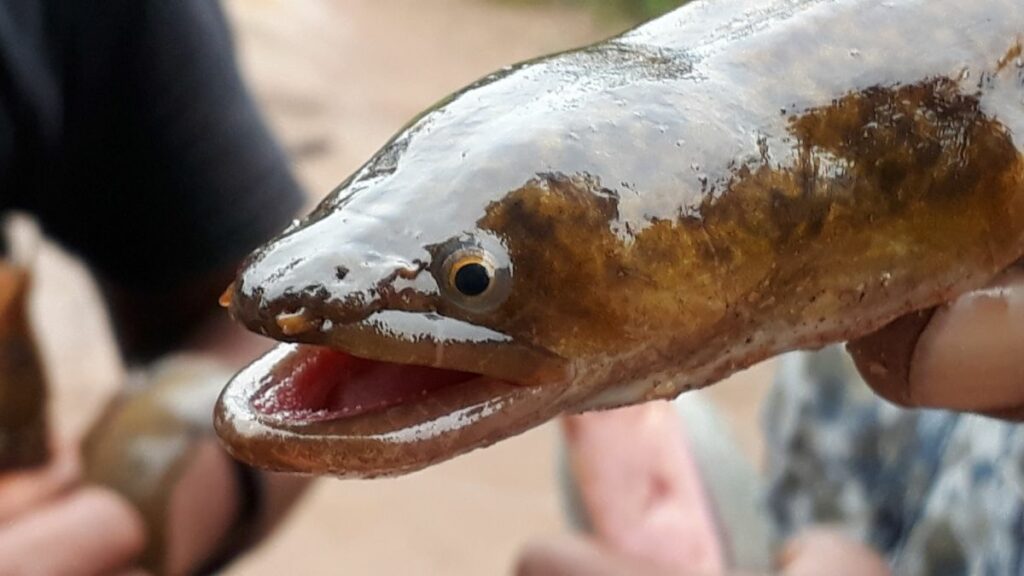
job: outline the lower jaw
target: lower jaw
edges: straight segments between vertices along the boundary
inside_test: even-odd
[[[258,407],[260,395],[268,391],[268,383],[287,375],[313,348],[284,343],[239,373],[224,390],[215,411],[215,425],[228,451],[245,462],[268,469],[305,473],[330,474],[345,477],[372,477],[410,472],[519,433],[540,424],[580,401],[563,382],[546,385],[522,386],[484,376],[461,373],[410,401],[375,405],[341,404],[343,410],[329,409],[310,411],[289,410],[286,403]]]

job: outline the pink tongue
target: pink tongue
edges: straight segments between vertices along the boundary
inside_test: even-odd
[[[275,366],[251,401],[252,407],[260,414],[294,423],[313,422],[338,419],[380,410],[417,399],[442,388],[478,377],[477,374],[412,365],[387,363],[359,358],[340,351],[314,346],[298,346],[295,351]]]

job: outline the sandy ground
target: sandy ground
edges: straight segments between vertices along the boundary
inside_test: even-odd
[[[232,0],[227,5],[236,29],[243,68],[274,127],[294,159],[296,172],[315,200],[350,173],[410,117],[454,89],[508,63],[598,39],[615,31],[615,23],[597,22],[580,10],[468,0]],[[232,574],[259,575],[296,574],[507,574],[517,550],[528,540],[564,531],[553,466],[558,429],[550,424],[499,445],[401,479],[368,482],[320,480],[274,537],[232,569]],[[56,386],[55,411],[65,432],[81,430],[124,375],[89,278],[75,261],[48,244],[40,251],[36,311]],[[759,399],[770,376],[770,367],[762,365],[715,387],[709,394],[725,407],[747,452],[756,459],[761,451],[755,428]]]

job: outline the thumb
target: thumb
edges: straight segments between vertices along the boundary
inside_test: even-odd
[[[879,331],[850,342],[848,348],[866,381],[880,395],[900,405],[939,408],[982,413],[1013,420],[1024,420],[1024,389],[1020,385],[1024,370],[1021,353],[1024,349],[1024,269],[1016,265],[1004,273],[986,288],[966,294],[944,306],[903,316]]]

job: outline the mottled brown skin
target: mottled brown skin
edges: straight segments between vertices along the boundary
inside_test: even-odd
[[[27,296],[31,277],[26,269],[3,262],[0,266],[0,472],[42,465],[49,455],[46,410],[46,379],[41,357],[28,319],[27,308]]]
[[[407,472],[520,432],[557,414],[670,398],[785,351],[864,337],[903,315],[940,304],[989,281],[1024,252],[1024,62],[1024,6],[1015,0],[896,0],[716,0],[696,2],[611,41],[508,68],[475,83],[418,117],[306,218],[251,256],[232,289],[231,313],[250,328],[279,340],[330,346],[372,359],[463,370],[524,385],[529,391],[466,385],[418,405],[314,425],[267,423],[246,404],[273,362],[256,363],[225,390],[217,415],[218,429],[231,451],[253,464],[281,469],[363,476]],[[473,307],[454,297],[443,263],[466,243],[494,256],[511,278],[507,298],[493,306]],[[469,407],[486,414],[453,424],[441,418]],[[292,352],[271,357],[282,366]]]
[[[911,313],[897,319],[876,332],[848,342],[847,347],[859,371],[874,390],[897,404],[908,405],[907,392],[910,388],[910,369],[918,341],[937,308],[928,308]],[[1024,54],[1024,45],[1018,40],[997,63],[995,74],[1004,74],[1013,66],[1019,67],[1018,63]],[[979,90],[985,87],[981,84]]]
[[[727,351],[739,335],[771,330],[778,326],[808,327],[828,318],[870,316],[896,294],[911,295],[922,279],[946,276],[948,285],[935,291],[934,300],[974,277],[994,275],[1019,255],[1024,215],[1024,161],[1005,128],[979,111],[977,101],[946,79],[891,89],[873,88],[790,118],[790,131],[798,143],[798,157],[785,171],[764,164],[737,167],[729,181],[717,183],[722,192],[708,195],[696,211],[673,220],[659,220],[624,242],[608,225],[617,219],[617,195],[593,180],[548,174],[489,207],[480,226],[510,240],[511,258],[521,266],[511,298],[487,325],[513,337],[541,333],[541,345],[567,357],[609,354],[661,334],[664,355],[702,357]],[[951,267],[964,267],[961,275],[947,276]]]

